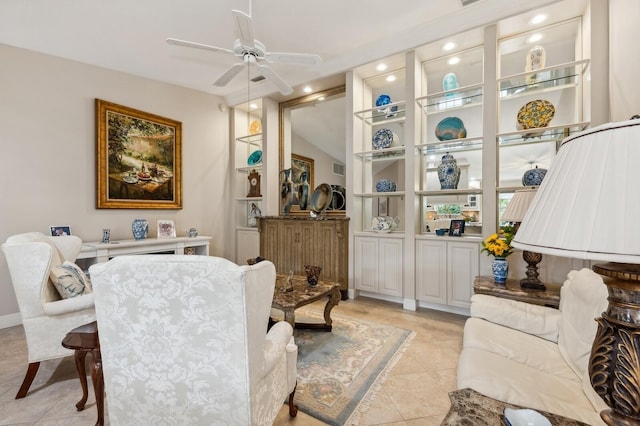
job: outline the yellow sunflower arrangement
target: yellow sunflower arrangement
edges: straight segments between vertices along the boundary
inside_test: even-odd
[[[486,240],[482,242],[482,247],[481,252],[485,252],[489,255],[493,255],[494,257],[505,258],[512,253],[511,241],[513,237],[512,229],[509,227],[505,227],[499,231],[499,234],[491,234]]]

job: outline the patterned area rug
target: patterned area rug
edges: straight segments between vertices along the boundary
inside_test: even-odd
[[[360,416],[367,409],[379,390],[388,373],[395,365],[413,337],[415,333],[394,327],[355,319],[332,314],[333,324],[332,332],[305,330],[295,330],[294,335],[299,349],[298,360],[298,382],[295,398],[300,410],[326,423],[333,425],[348,425],[357,424]],[[320,321],[322,317],[321,313],[305,309],[296,312],[296,318],[302,322],[302,317]]]

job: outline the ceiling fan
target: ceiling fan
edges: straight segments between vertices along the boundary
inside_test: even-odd
[[[254,38],[252,20],[250,16],[239,10],[232,10],[236,25],[237,38],[234,43],[233,50],[172,38],[166,38],[167,43],[182,46],[229,54],[242,58],[243,62],[234,64],[213,83],[214,86],[222,87],[229,83],[246,66],[255,64],[261,75],[272,82],[284,96],[291,94],[293,90],[279,75],[263,62],[302,65],[313,65],[321,63],[323,59],[318,55],[312,54],[284,53],[268,52],[263,44]]]

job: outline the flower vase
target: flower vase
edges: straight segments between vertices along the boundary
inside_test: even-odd
[[[495,257],[492,263],[492,270],[494,278],[495,283],[500,284],[505,284],[507,278],[508,272],[508,263],[506,258]]]

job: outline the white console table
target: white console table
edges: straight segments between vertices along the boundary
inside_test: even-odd
[[[182,237],[158,239],[159,238],[149,238],[141,240],[127,240],[113,241],[109,243],[93,242],[85,242],[77,259],[78,263],[84,263],[84,267],[88,268],[91,264],[105,262],[116,256],[123,255],[133,255],[159,253],[186,254],[209,255],[209,245],[212,237],[202,236],[196,237]]]

